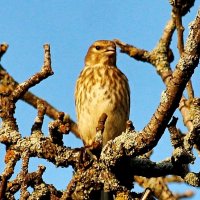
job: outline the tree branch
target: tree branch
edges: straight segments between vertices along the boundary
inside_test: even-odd
[[[107,144],[103,150],[101,156],[101,158],[107,166],[115,164],[117,160],[124,156],[137,156],[149,151],[156,145],[163,133],[173,114],[177,107],[182,95],[184,89],[188,81],[189,80],[198,64],[200,55],[200,10],[197,16],[191,25],[189,35],[185,47],[185,51],[181,57],[178,63],[170,81],[168,84],[166,89],[163,93],[160,104],[152,117],[150,121],[144,128],[142,132],[138,133],[131,131],[124,133]],[[110,153],[110,147],[112,150],[112,156]]]

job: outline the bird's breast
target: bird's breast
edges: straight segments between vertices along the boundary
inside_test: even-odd
[[[88,67],[83,70],[80,75],[76,85],[75,95],[76,99],[76,108],[78,123],[80,129],[88,134],[85,140],[86,136],[82,137],[86,144],[94,138],[96,128],[99,119],[102,113],[106,113],[108,116],[106,123],[114,124],[116,120],[125,124],[125,122],[128,118],[129,114],[129,102],[130,98],[128,82],[126,77],[120,70],[115,67],[106,67],[90,68]],[[114,129],[116,130],[109,133],[114,135],[117,129],[122,130],[119,126],[123,126],[120,124]],[[111,125],[107,125],[108,129],[111,129]],[[109,132],[106,129],[104,132]],[[113,139],[113,136],[109,137]]]

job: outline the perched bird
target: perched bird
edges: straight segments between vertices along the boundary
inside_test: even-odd
[[[129,118],[130,102],[130,93],[128,81],[126,77],[116,66],[116,46],[113,41],[105,40],[100,40],[93,43],[90,47],[85,58],[85,64],[84,68],[80,74],[78,79],[76,83],[75,94],[75,101],[77,117],[78,130],[85,146],[92,146],[95,137],[97,124],[100,117],[102,113],[106,113],[108,117],[105,124],[105,128],[103,134],[103,147],[109,140],[113,139],[119,135],[125,130],[125,126],[126,122]]]

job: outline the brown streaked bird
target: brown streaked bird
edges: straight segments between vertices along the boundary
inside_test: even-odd
[[[84,68],[80,74],[78,79],[76,83],[75,94],[75,101],[77,118],[78,128],[81,138],[85,146],[92,146],[96,133],[96,129],[100,116],[105,112],[108,116],[103,134],[103,147],[109,140],[113,139],[119,135],[125,130],[125,126],[126,122],[129,118],[130,104],[130,91],[128,81],[125,75],[117,68],[116,63],[116,46],[113,41],[105,40],[100,40],[93,43],[90,47],[85,58],[85,64]]]

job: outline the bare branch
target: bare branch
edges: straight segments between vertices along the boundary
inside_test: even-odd
[[[123,133],[119,137],[115,138],[112,142],[109,141],[106,146],[103,150],[101,155],[101,159],[108,165],[114,165],[117,160],[124,156],[125,153],[128,156],[140,155],[147,152],[152,149],[156,145],[163,133],[168,123],[177,107],[182,95],[184,89],[188,81],[192,75],[199,61],[200,53],[199,55],[200,47],[200,13],[199,11],[196,18],[193,22],[191,26],[190,31],[185,48],[185,51],[178,63],[175,70],[172,75],[171,81],[168,83],[167,88],[164,92],[160,104],[157,109],[155,113],[152,117],[150,121],[145,127],[142,132],[138,133],[130,132]],[[112,155],[109,153],[111,152],[110,147],[112,150]]]
[[[12,97],[14,102],[17,102],[28,90],[29,89],[37,84],[48,77],[48,76],[53,75],[53,72],[51,68],[50,51],[50,46],[48,45],[44,45],[44,50],[45,56],[44,61],[44,65],[39,73],[37,73],[34,75],[29,79],[23,83],[19,84],[14,90],[12,93]]]
[[[1,57],[4,55],[8,48],[9,47],[8,44],[4,43],[2,44],[0,44],[0,60],[1,62]]]
[[[183,54],[178,63],[175,70],[172,75],[172,78],[168,85],[167,84],[167,89],[165,91],[166,98],[162,98],[160,104],[152,118],[149,123],[144,129],[143,131],[147,133],[151,133],[154,139],[158,137],[159,138],[160,138],[163,132],[173,113],[178,106],[178,102],[180,101],[183,91],[188,81],[192,75],[196,66],[198,65],[200,54],[199,56],[200,46],[200,10],[195,20],[193,22],[190,29],[190,33],[187,40],[184,54]]]
[[[164,182],[162,177],[156,178],[152,178],[148,179],[144,177],[142,177],[134,176],[135,179],[139,184],[140,185],[145,188],[150,188],[152,192],[157,198],[157,199],[162,200],[170,199],[171,200],[177,200],[177,199],[169,189],[166,183]]]
[[[42,100],[45,105],[46,109],[46,115],[53,119],[57,119],[58,115],[59,115],[60,111],[59,111],[46,101],[37,96],[32,93],[28,91],[21,97],[26,103],[27,103],[36,108],[37,108],[37,102]],[[8,74],[4,68],[0,65],[0,81],[1,79],[0,86],[0,92],[9,93],[13,91],[19,84]],[[78,130],[77,125],[71,118],[70,120],[70,129],[76,136],[80,138],[80,137]]]

